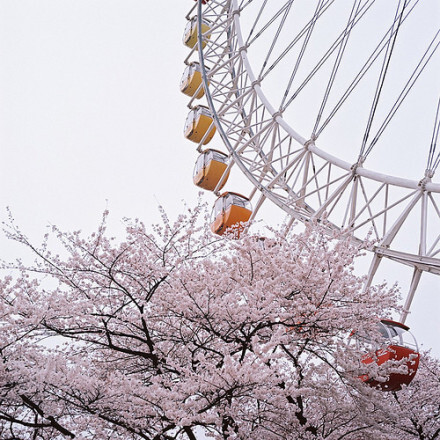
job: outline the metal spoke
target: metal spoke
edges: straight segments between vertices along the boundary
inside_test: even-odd
[[[431,14],[435,0],[403,0],[386,1],[364,0],[319,0],[311,6],[308,0],[211,0],[205,5],[198,1],[199,43],[184,62],[190,63],[197,54],[202,73],[205,102],[212,113],[218,138],[222,140],[230,158],[227,171],[242,173],[256,209],[252,218],[264,215],[263,204],[272,204],[285,219],[287,229],[297,220],[304,222],[319,220],[330,229],[347,232],[357,244],[371,232],[376,241],[368,280],[369,284],[381,261],[389,259],[411,267],[415,274],[409,296],[414,296],[421,272],[440,273],[440,184],[432,180],[440,162],[438,142],[440,128],[440,99],[436,108],[418,107],[427,109],[429,128],[422,133],[415,122],[425,127],[425,120],[407,117],[408,127],[394,123],[402,114],[411,116],[412,106],[402,104],[419,97],[427,101],[440,94],[432,67],[439,59],[440,34]],[[378,158],[394,143],[400,146],[388,154],[387,165],[399,167],[400,151],[418,156],[423,149],[429,152],[418,177],[411,178],[378,169],[364,168],[363,163],[367,156],[371,163],[382,165]],[[204,37],[200,31],[202,18],[210,21],[210,29]],[[418,27],[420,16],[427,18],[429,26]],[[374,41],[365,33],[374,22]],[[417,128],[409,145],[405,145],[406,135]],[[417,44],[412,45],[412,32],[416,32]],[[412,139],[420,133],[416,147]],[[222,187],[223,179],[214,191]],[[188,105],[194,106],[195,98]]]

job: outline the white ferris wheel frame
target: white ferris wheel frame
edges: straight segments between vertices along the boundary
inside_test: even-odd
[[[440,184],[431,181],[432,176],[428,170],[420,181],[384,174],[363,167],[361,163],[349,163],[317,147],[313,138],[308,139],[297,132],[271,104],[253,71],[247,55],[247,46],[243,40],[240,25],[240,10],[237,0],[210,0],[202,7],[202,0],[198,0],[186,18],[196,9],[198,20],[198,43],[187,57],[186,64],[197,51],[202,71],[203,85],[207,102],[212,114],[216,128],[231,157],[224,178],[234,164],[238,166],[254,187],[250,198],[260,194],[253,210],[252,221],[265,200],[269,200],[283,210],[291,218],[290,225],[295,219],[304,222],[326,218],[332,228],[345,230],[353,236],[363,228],[368,227],[374,231],[376,242],[367,281],[369,287],[381,261],[385,257],[411,267],[414,273],[400,320],[405,323],[422,272],[440,273]],[[393,248],[394,240],[411,214],[418,211],[418,250],[414,252]],[[341,227],[333,223],[329,214],[343,198],[347,207]],[[202,33],[202,18],[212,21],[209,41]],[[438,235],[429,241],[427,231],[429,227],[438,231]],[[214,191],[217,195],[223,183],[223,177]],[[203,138],[198,147],[198,151],[202,150]],[[391,194],[396,188],[398,196]],[[381,199],[380,208],[376,202]],[[195,98],[191,98],[190,108]]]

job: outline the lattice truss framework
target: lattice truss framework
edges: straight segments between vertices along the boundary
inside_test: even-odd
[[[253,72],[248,53],[254,41],[261,37],[269,26],[279,29],[293,1],[282,1],[276,14],[246,37],[242,35],[240,17],[256,0],[228,1],[210,0],[206,5],[198,4],[193,13],[211,23],[209,40],[199,32],[198,56],[202,66],[207,102],[213,114],[216,127],[231,157],[228,169],[237,165],[255,188],[251,195],[255,217],[264,201],[269,200],[283,210],[291,220],[307,221],[325,218],[333,228],[346,230],[361,240],[369,233],[376,242],[369,278],[370,283],[382,256],[414,267],[413,284],[407,302],[408,309],[422,271],[440,274],[440,184],[432,182],[439,158],[432,152],[426,169],[418,181],[376,172],[364,166],[364,162],[371,148],[380,140],[380,130],[387,126],[379,126],[378,136],[361,147],[357,161],[350,163],[328,153],[326,148],[318,148],[319,136],[332,121],[321,114],[309,136],[303,137],[285,119],[286,110],[295,99],[295,92],[285,93],[278,107],[274,107],[264,94],[265,79],[277,63],[277,57],[273,55],[271,63],[266,63],[257,75]],[[323,56],[296,90],[297,94],[307,87],[307,82],[323,66],[331,63],[333,69],[329,75],[328,91],[337,77],[335,69],[341,61],[350,34],[375,2],[371,0],[356,0],[346,25],[334,42],[329,42]],[[406,0],[396,11],[396,19],[360,71],[351,81],[345,93],[355,89],[368,71],[386,60],[399,26],[403,24],[419,1]],[[438,59],[439,34],[437,33],[407,82],[384,121],[389,122],[426,66]],[[300,56],[315,25],[335,0],[320,0],[312,18],[293,35],[285,53],[297,44]],[[437,114],[432,139],[436,143],[439,122]],[[334,107],[338,111],[345,101],[336,101]],[[433,92],[439,96],[439,85]],[[199,43],[206,40],[205,48]],[[261,6],[268,1],[260,0]],[[197,149],[202,149],[202,141]]]

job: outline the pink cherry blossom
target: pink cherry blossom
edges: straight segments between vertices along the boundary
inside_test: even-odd
[[[87,238],[78,232],[65,233],[54,227],[48,239],[58,238],[57,252],[48,245],[34,246],[12,221],[6,230],[9,238],[23,244],[35,257],[35,264],[5,263],[3,272],[7,274],[0,282],[0,439],[134,439],[323,439],[439,439],[440,364],[427,353],[422,353],[419,371],[412,383],[398,392],[386,392],[370,387],[359,378],[363,373],[383,381],[391,371],[404,371],[405,365],[362,364],[365,348],[354,342],[353,331],[380,342],[376,328],[379,320],[396,312],[398,289],[375,286],[364,292],[362,279],[353,274],[353,261],[361,251],[342,235],[328,236],[322,226],[311,225],[301,234],[284,236],[273,231],[266,244],[248,234],[237,240],[212,235],[204,225],[203,206],[196,206],[172,223],[163,211],[161,224],[148,228],[140,221],[127,221],[126,236],[121,242],[106,236],[106,212],[98,231]]]

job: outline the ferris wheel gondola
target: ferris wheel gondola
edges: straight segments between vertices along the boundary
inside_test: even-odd
[[[181,92],[188,96],[198,99],[202,98],[204,95],[204,91],[202,81],[202,75],[201,71],[200,64],[196,62],[191,62],[186,68],[182,76],[180,87]]]
[[[214,123],[212,115],[208,107],[198,105],[188,113],[184,128],[184,134],[187,139],[200,144],[205,145],[211,141],[216,131],[216,127]]]
[[[219,196],[214,205],[211,224],[211,230],[214,234],[221,235],[228,233],[235,238],[239,238],[239,237],[252,214],[252,207],[248,198],[240,194],[232,192],[225,192]]]
[[[200,154],[196,162],[193,174],[193,180],[194,184],[203,189],[211,191],[214,191],[217,185],[220,191],[226,183],[229,176],[229,171],[227,171],[228,161],[228,155],[220,151],[212,149],[207,149]]]
[[[374,388],[379,388],[384,391],[396,391],[401,389],[403,385],[409,385],[414,378],[418,369],[420,356],[416,339],[409,330],[409,327],[401,323],[387,319],[382,319],[378,324],[378,329],[381,335],[382,342],[381,347],[377,347],[371,352],[363,356],[362,361],[363,365],[369,365],[375,363],[380,366],[390,361],[396,363],[399,367],[403,366],[405,371],[401,372],[391,372],[386,379],[381,381],[370,377],[366,373],[359,378]]]
[[[198,41],[198,26],[200,26],[201,31],[204,36],[202,42],[201,46],[205,48],[207,41],[211,37],[209,32],[211,27],[209,21],[204,19],[203,18],[199,20],[197,16],[193,16],[188,22],[184,32],[183,39],[183,43],[190,48],[194,48]]]

